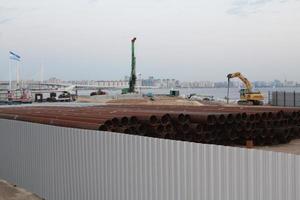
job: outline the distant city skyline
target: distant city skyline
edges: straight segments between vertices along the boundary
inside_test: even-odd
[[[127,76],[117,78],[115,79],[69,79],[63,79],[59,77],[47,77],[43,79],[44,82],[55,81],[62,82],[66,82],[79,81],[77,82],[84,81],[125,81],[123,80],[129,81],[129,76],[125,75]],[[227,77],[226,77],[222,80],[217,80],[213,81],[209,80],[183,80],[177,79],[173,77],[161,77],[149,76],[147,77],[139,76],[139,74],[137,79],[139,79],[146,80],[150,78],[158,79],[163,80],[174,80],[182,82],[215,82],[213,83],[220,82],[227,82]],[[274,79],[272,80],[251,80],[252,83],[267,83],[272,82],[289,83],[293,82],[294,83],[299,83],[300,85],[300,81],[292,80],[285,79],[285,80]],[[23,81],[40,81],[40,79],[38,78],[36,79],[23,79]],[[231,80],[231,82],[238,82],[242,84],[241,79],[240,81],[237,77],[236,79]],[[0,82],[8,82],[8,80],[0,80]],[[38,76],[40,76],[39,73]],[[15,79],[12,80],[15,81]]]
[[[136,84],[137,87],[142,86],[145,88],[169,89],[174,88],[172,89],[189,88],[228,88],[228,81],[219,81],[215,82],[211,81],[182,81],[174,79],[167,79],[169,78],[162,79],[156,78],[152,76],[145,79],[137,79]],[[53,77],[43,81],[42,84],[51,84],[48,86],[54,87],[58,86],[75,85],[82,87],[87,86],[93,86],[107,88],[125,88],[129,86],[129,80],[127,76],[125,79],[109,80],[63,80]],[[278,80],[274,80],[272,81],[253,81],[252,83],[254,88],[300,88],[300,83],[293,81],[287,81],[282,82]],[[22,87],[26,88],[29,87],[35,87],[39,88],[43,85],[40,85],[41,81],[25,80],[21,82]],[[231,88],[244,88],[244,84],[238,80],[233,80],[229,83]],[[0,81],[0,91],[7,90],[10,84],[6,81]],[[13,80],[12,85],[14,86],[18,83]]]
[[[183,81],[172,78],[158,78],[153,76],[149,76],[151,77],[145,78],[141,77],[137,79],[137,86],[147,86],[165,88],[180,87],[187,88],[191,87],[192,88],[213,88],[228,87],[228,81],[208,81],[204,80],[192,81]],[[64,80],[53,77],[42,82],[47,83],[64,84],[83,85],[96,85],[105,87],[106,86],[127,86],[129,82],[129,77],[127,75],[124,79],[108,80]],[[263,81],[259,81],[253,80],[255,81],[251,81],[254,87],[300,87],[300,83],[296,81],[289,80],[279,81],[281,80]],[[237,79],[235,79],[230,81],[230,87],[242,87],[244,86],[243,82]],[[24,81],[29,83],[33,80],[28,80]],[[33,81],[38,83],[40,81]]]
[[[291,80],[300,81],[300,61],[299,57],[300,41],[300,0],[228,0],[222,1],[174,0],[154,0],[150,1],[136,0],[125,1],[117,0],[51,0],[46,1],[32,0],[21,1],[13,0],[2,0],[0,6],[0,80],[8,80],[8,52],[13,51],[21,55],[21,78],[28,79],[38,79],[40,65],[44,66],[44,78],[57,77],[67,80],[87,79],[92,80],[116,79],[130,74],[130,41],[132,37],[137,37],[136,47],[137,65],[137,70],[142,76],[171,77],[184,81],[191,80],[200,80],[217,81],[225,79],[228,73],[239,71],[246,75],[250,80]]]

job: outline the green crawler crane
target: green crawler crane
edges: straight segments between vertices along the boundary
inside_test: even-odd
[[[131,58],[131,75],[129,81],[129,88],[126,88],[122,89],[122,94],[130,93],[134,93],[135,92],[136,78],[137,80],[136,73],[136,61],[134,45],[135,45],[136,38],[133,38],[131,41],[131,49],[132,53]]]

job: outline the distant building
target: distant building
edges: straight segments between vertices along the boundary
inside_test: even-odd
[[[210,81],[195,81],[191,82],[183,82],[179,85],[181,85],[181,87],[186,88],[211,88],[215,87],[215,83]]]
[[[272,84],[272,86],[277,87],[283,87],[283,83],[282,82],[278,80],[274,80]]]
[[[54,84],[62,83],[62,80],[59,79],[55,77],[52,77],[45,82],[50,83],[56,83]]]
[[[270,82],[264,81],[255,81],[254,83],[253,81],[253,86],[257,88],[268,87],[272,87],[273,86],[272,82],[268,81]]]
[[[147,79],[143,79],[142,81],[142,85],[145,86],[154,86],[155,81],[153,76],[151,76]]]
[[[96,85],[102,87],[122,87],[126,88],[124,87],[129,87],[129,82],[124,80],[120,80],[114,81],[116,80],[111,80],[107,81],[103,80],[104,81],[96,81]]]
[[[152,76],[151,76],[147,79],[142,79],[141,82],[142,86],[154,87],[165,88],[173,88],[180,87],[180,82],[178,80],[174,79],[156,79]]]
[[[125,88],[129,87],[129,81],[127,80],[102,80],[98,81],[94,81],[96,82],[92,85],[96,85],[100,87],[112,87],[121,88]],[[141,80],[136,80],[136,86],[140,86],[141,84]]]
[[[240,88],[244,87],[242,82],[236,81],[230,81],[230,88]],[[222,82],[215,82],[214,85],[215,88],[227,88],[228,86],[228,82],[226,81]]]
[[[285,80],[283,84],[284,87],[294,87],[298,84],[294,81],[289,81]]]

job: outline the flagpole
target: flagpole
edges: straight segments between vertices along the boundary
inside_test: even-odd
[[[16,61],[16,65],[17,77],[17,89],[20,89],[20,84],[21,86],[20,81],[20,65],[19,67],[20,63],[19,62],[21,61]]]
[[[40,70],[40,81],[42,84],[43,81],[43,79],[44,75],[43,77],[44,70],[43,63],[41,63]]]
[[[17,85],[16,89],[19,89],[20,83],[20,68],[18,62],[20,62],[21,57],[13,52],[11,51],[9,51],[9,55],[10,55],[9,59],[11,59],[18,61],[17,63],[16,61],[16,87]],[[12,73],[12,64],[11,60],[9,61],[10,73],[10,90],[12,87],[12,79],[11,75]]]
[[[21,61],[17,62],[18,70],[18,82],[19,88],[20,90],[22,85],[21,80],[20,67],[20,62]]]

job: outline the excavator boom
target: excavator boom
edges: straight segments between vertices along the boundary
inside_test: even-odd
[[[239,72],[235,72],[237,73],[232,73],[227,75],[228,80],[229,79],[237,77],[238,78],[243,82],[246,89],[248,89],[249,92],[252,92],[252,87],[253,89],[251,82]]]

